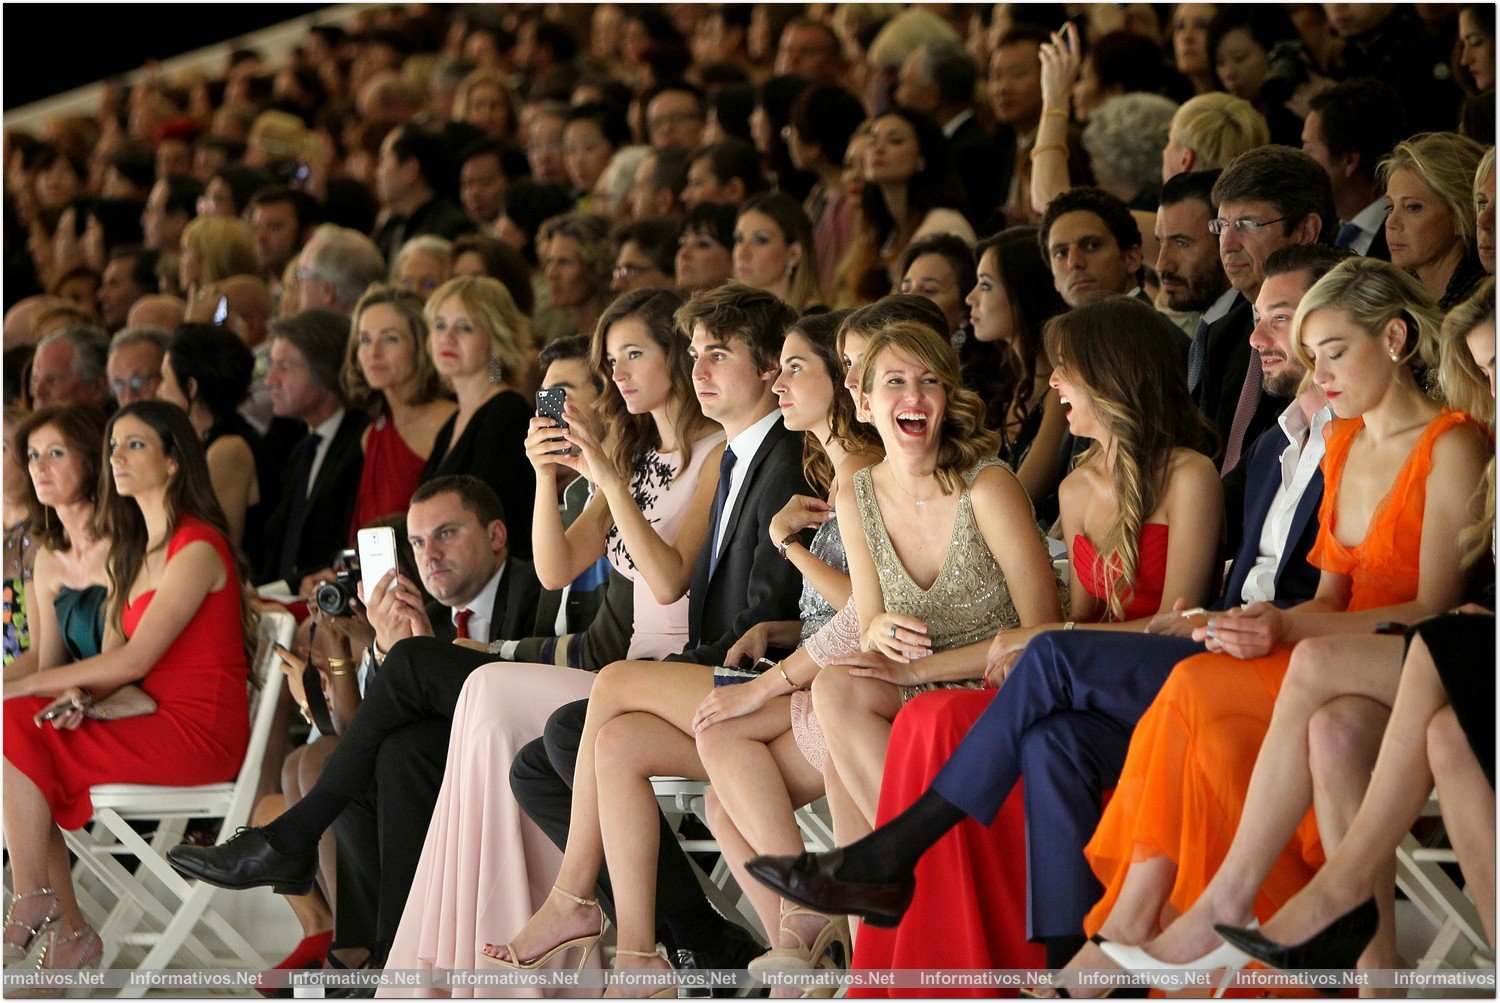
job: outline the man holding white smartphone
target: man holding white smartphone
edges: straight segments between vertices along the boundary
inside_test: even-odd
[[[452,708],[470,671],[494,657],[450,644],[457,639],[489,640],[531,634],[541,589],[530,562],[509,554],[502,505],[490,487],[475,477],[455,475],[435,479],[417,489],[408,511],[407,530],[423,585],[435,600],[424,605],[418,586],[392,569],[360,591],[375,635],[374,664],[367,665],[364,698],[325,765],[320,780],[295,806],[266,828],[249,830],[231,843],[209,848],[180,846],[168,858],[181,872],[227,888],[309,883],[316,869],[318,837],[338,819],[337,947],[369,947],[382,959],[400,920],[444,772]]]

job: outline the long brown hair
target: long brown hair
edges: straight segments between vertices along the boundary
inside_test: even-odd
[[[225,518],[214,492],[207,467],[205,450],[185,412],[173,404],[157,400],[142,400],[119,410],[109,421],[104,431],[103,457],[108,458],[114,428],[120,419],[130,415],[149,425],[160,438],[165,456],[177,461],[177,471],[168,484],[165,497],[168,540],[184,516],[193,516],[208,524],[228,542],[230,538]],[[112,542],[107,567],[110,591],[109,613],[112,624],[123,634],[123,612],[131,589],[147,558],[148,534],[145,518],[136,500],[120,495],[109,473],[102,478],[99,527]],[[252,659],[257,618],[249,602],[250,571],[242,555],[230,543],[240,587],[240,604],[247,661]]]
[[[102,467],[100,446],[105,436],[105,415],[91,404],[45,405],[30,413],[15,428],[13,442],[21,454],[21,466],[28,471],[26,482],[30,515],[28,533],[38,543],[55,552],[66,552],[73,546],[55,509],[39,503],[29,472],[29,438],[39,430],[50,425],[58,430],[71,453],[75,454],[84,467],[82,487],[87,501],[93,509],[97,532]]]
[[[1489,391],[1489,383],[1470,352],[1467,343],[1467,335],[1482,323],[1495,324],[1495,279],[1490,277],[1483,280],[1469,297],[1453,308],[1444,320],[1440,336],[1440,380],[1445,396],[1451,405],[1485,422],[1493,429],[1496,416],[1496,403]],[[1478,490],[1481,495],[1479,519],[1460,533],[1459,539],[1464,569],[1472,569],[1492,545],[1495,507],[1495,458],[1492,454],[1487,463],[1484,477]]]
[[[850,311],[842,310],[816,314],[801,318],[788,329],[788,334],[798,334],[807,341],[817,359],[822,362],[833,385],[833,395],[829,414],[830,430],[840,425],[851,425],[856,422],[852,399],[843,386],[844,373],[838,339],[840,328]],[[808,432],[805,437],[802,465],[805,478],[810,486],[820,493],[826,494],[832,485],[835,470],[823,444],[814,433]]]
[[[688,353],[688,340],[682,336],[672,318],[685,301],[678,291],[663,289],[641,289],[620,296],[603,312],[595,326],[590,345],[590,360],[606,387],[596,404],[606,436],[604,446],[610,462],[620,477],[629,482],[636,462],[647,449],[660,447],[660,440],[654,420],[649,414],[631,414],[613,381],[607,359],[607,333],[614,324],[631,319],[639,321],[667,357],[672,386],[668,397],[672,410],[672,424],[682,456],[679,469],[686,469],[692,455],[692,445],[709,428],[710,422],[704,417],[694,395],[692,377],[693,362]]]
[[[1119,296],[1074,309],[1050,319],[1043,331],[1053,369],[1062,368],[1088,392],[1094,409],[1115,440],[1112,473],[1118,507],[1115,519],[1101,541],[1096,541],[1095,579],[1107,583],[1107,606],[1110,619],[1120,620],[1134,590],[1142,528],[1166,488],[1172,450],[1182,447],[1209,454],[1216,433],[1191,400],[1174,332],[1147,303]],[[1097,443],[1084,452],[1081,463],[1101,454]]]

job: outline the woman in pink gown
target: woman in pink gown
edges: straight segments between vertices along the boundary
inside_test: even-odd
[[[687,580],[706,531],[724,437],[721,430],[708,431],[692,393],[686,340],[676,334],[670,317],[683,300],[674,292],[646,290],[621,297],[601,319],[594,337],[593,356],[599,373],[615,382],[598,406],[604,428],[632,430],[600,445],[583,426],[584,410],[569,402],[567,441],[580,448],[581,455],[555,458],[564,441],[550,419],[534,418],[526,446],[539,475],[533,533],[537,568],[544,585],[563,585],[602,555],[634,585],[634,623],[628,651],[609,657],[658,658],[681,651],[688,639],[688,604],[685,583],[676,600],[663,605],[662,567],[675,561]],[[596,673],[566,665],[500,663],[477,670],[468,679],[455,709],[445,776],[405,911],[386,965],[393,969],[475,969],[475,948],[500,931],[520,928],[546,900],[561,862],[561,852],[520,809],[509,786],[508,767],[522,747],[540,736],[554,710],[589,695]],[[565,533],[555,503],[554,471],[559,463],[577,468],[598,486],[591,504]],[[540,990],[506,989],[507,995],[541,995]],[[472,990],[454,989],[451,996],[473,996]],[[555,961],[578,963],[565,952]]]

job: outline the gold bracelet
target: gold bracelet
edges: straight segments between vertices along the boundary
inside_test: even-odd
[[[343,668],[352,662],[352,659],[344,658],[336,658],[330,657],[326,661],[330,677],[336,677],[351,675],[354,670]]]
[[[1032,149],[1029,154],[1029,158],[1034,162],[1040,156],[1055,151],[1067,156],[1069,149],[1067,145],[1062,143],[1049,143],[1037,146]]]
[[[786,671],[783,662],[777,662],[777,668],[781,675],[793,692],[799,691],[801,687],[794,683]]]
[[[1052,116],[1060,117],[1066,119],[1070,119],[1070,113],[1068,109],[1064,108],[1054,108],[1045,108],[1042,114],[1043,117]]]

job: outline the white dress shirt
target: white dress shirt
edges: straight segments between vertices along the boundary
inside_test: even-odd
[[[1293,402],[1277,419],[1289,443],[1280,456],[1280,481],[1263,523],[1256,562],[1247,575],[1240,598],[1246,604],[1274,599],[1276,574],[1289,541],[1287,537],[1298,506],[1325,453],[1324,429],[1333,416],[1332,408],[1326,406],[1315,413],[1310,424],[1299,403]]]

